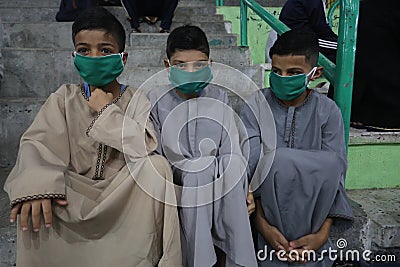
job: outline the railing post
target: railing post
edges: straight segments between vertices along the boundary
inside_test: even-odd
[[[216,6],[224,6],[224,0],[216,0]]]
[[[342,113],[345,131],[345,135],[346,145],[348,145],[350,124],[351,107],[354,75],[354,69],[356,45],[357,30],[359,11],[359,0],[341,0],[340,7],[340,15],[338,41],[335,87],[334,99]]]
[[[247,31],[247,9],[248,11],[247,5],[244,0],[240,0],[240,42],[241,46],[248,46]]]

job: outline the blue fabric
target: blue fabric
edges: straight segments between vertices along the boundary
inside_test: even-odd
[[[88,83],[84,82],[84,88],[85,96],[88,98],[90,98],[91,94],[90,87]],[[127,86],[123,84],[122,83],[120,89],[120,93],[121,93],[125,90]]]

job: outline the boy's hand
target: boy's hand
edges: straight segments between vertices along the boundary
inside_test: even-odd
[[[303,255],[304,250],[311,251],[316,251],[322,247],[328,240],[331,226],[333,222],[332,218],[327,218],[322,226],[319,231],[313,234],[306,235],[300,238],[289,243],[289,251],[295,250],[298,252],[292,255]],[[290,259],[296,261],[305,262],[306,259],[302,259],[302,257],[295,259]],[[306,255],[310,253],[305,253]]]
[[[107,93],[102,90],[98,88],[97,88],[92,92],[88,102],[89,107],[97,112],[99,112],[103,107],[112,102],[113,98],[113,94],[111,93]]]
[[[52,206],[51,199],[40,199],[36,200],[28,201],[16,204],[12,209],[10,215],[10,222],[13,223],[16,221],[18,212],[21,211],[20,218],[20,224],[22,231],[28,231],[28,221],[30,214],[32,219],[32,224],[34,232],[38,232],[40,229],[41,214],[43,213],[45,227],[50,229],[52,222]],[[65,206],[68,204],[66,200],[60,199],[54,199],[55,203],[61,206]]]
[[[290,262],[299,262],[303,263],[307,261],[308,260],[307,255],[313,255],[309,252],[314,251],[316,251],[323,246],[326,242],[328,238],[326,238],[322,235],[317,233],[315,234],[310,234],[302,237],[296,240],[289,242],[289,249],[291,252],[288,258]]]
[[[284,261],[288,261],[287,254],[289,251],[289,243],[280,231],[275,227],[269,224],[266,218],[262,209],[260,200],[256,200],[256,215],[254,221],[256,229],[273,248],[277,252],[275,252],[279,260]]]
[[[279,230],[275,227],[271,225],[265,228],[263,235],[263,236],[266,240],[273,248],[279,260],[284,261],[288,261],[287,254],[289,250],[289,243]]]
[[[252,192],[249,187],[249,190],[247,196],[246,203],[247,201],[248,214],[250,215],[254,212],[256,207],[255,204],[254,197]]]

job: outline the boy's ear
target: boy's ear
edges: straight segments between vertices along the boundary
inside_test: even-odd
[[[323,71],[323,67],[322,66],[318,66],[314,74],[311,78],[312,81],[316,80],[318,78],[322,75]]]
[[[212,66],[213,60],[210,56],[209,63],[210,61],[210,66]]]
[[[124,52],[122,60],[123,60],[124,67],[126,64],[128,56],[128,52]]]
[[[164,58],[164,64],[165,68],[169,69],[168,68],[170,67],[169,64],[168,58]]]

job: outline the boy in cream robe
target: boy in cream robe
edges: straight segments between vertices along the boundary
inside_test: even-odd
[[[75,67],[86,83],[79,85],[70,84],[62,86],[48,98],[30,127],[22,137],[17,161],[5,184],[5,189],[9,195],[12,207],[10,221],[18,221],[17,266],[164,266],[181,266],[179,227],[176,207],[164,204],[162,200],[173,202],[175,194],[167,189],[167,182],[172,179],[168,162],[160,156],[147,156],[158,146],[151,123],[147,121],[150,104],[143,92],[119,84],[115,79],[122,73],[128,54],[124,52],[125,32],[119,21],[104,8],[95,8],[84,12],[74,23],[72,28],[75,50],[73,54]]]

